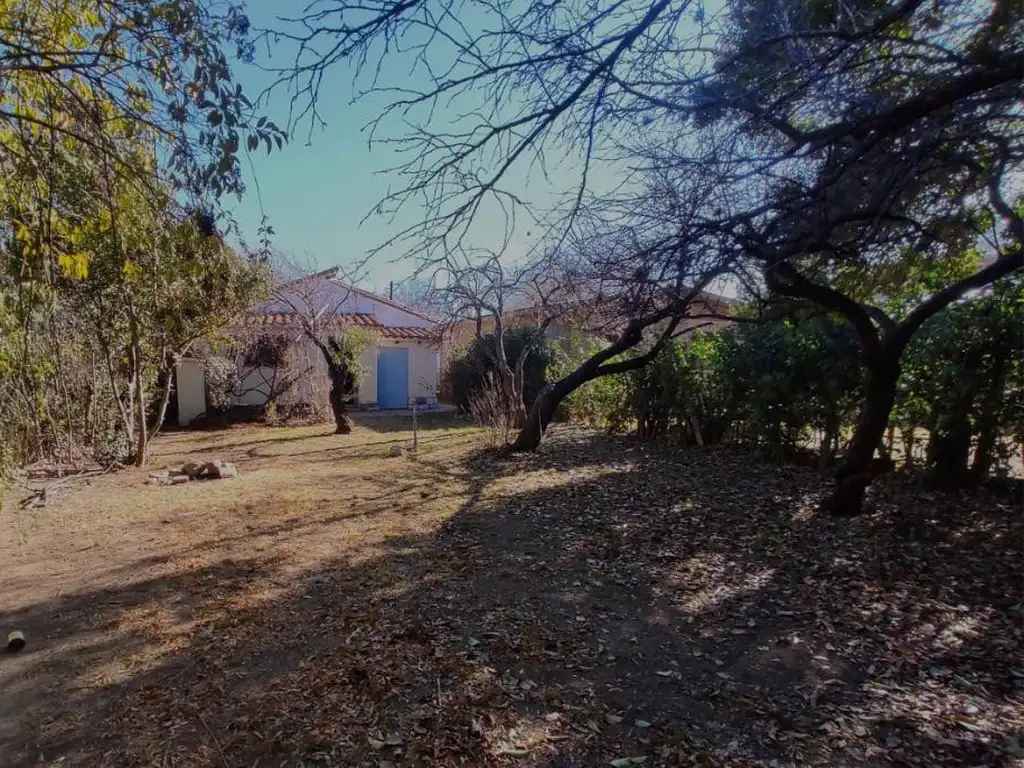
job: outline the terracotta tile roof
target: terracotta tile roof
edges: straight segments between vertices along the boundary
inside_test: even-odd
[[[397,327],[379,326],[378,331],[382,337],[394,339],[410,339],[435,341],[439,340],[439,335],[437,329],[433,328],[411,327]]]
[[[340,324],[344,326],[356,326],[375,330],[384,338],[399,340],[411,340],[439,341],[439,336],[437,328],[409,327],[394,327],[382,325],[374,315],[366,313],[333,315],[332,324]],[[297,328],[301,325],[299,314],[292,312],[273,312],[269,313],[250,313],[243,317],[242,325],[249,327],[269,328]]]
[[[243,324],[249,326],[297,326],[301,325],[298,313],[275,312],[273,313],[251,313],[244,316]],[[378,328],[382,327],[374,315],[366,313],[342,314],[334,315],[332,319],[333,323],[363,327]]]

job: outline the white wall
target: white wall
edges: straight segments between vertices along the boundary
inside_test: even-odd
[[[392,327],[408,327],[425,328],[431,326],[428,321],[418,316],[381,302],[376,301],[360,295],[356,311],[360,313],[373,314],[381,325]]]
[[[364,349],[360,356],[360,364],[363,370],[359,385],[357,400],[358,404],[368,404],[377,402],[377,347],[373,343]]]
[[[276,381],[276,370],[270,366],[251,367],[248,371],[242,371],[241,382],[234,398],[235,405],[253,406],[265,404],[269,398]]]
[[[256,311],[290,313],[298,310],[305,312],[308,308],[307,303],[315,305],[312,309],[326,308],[330,311],[341,314],[350,314],[357,313],[374,315],[380,324],[391,327],[429,327],[431,323],[418,315],[405,311],[388,303],[369,297],[350,287],[324,278],[318,278],[313,286],[304,286],[294,291],[286,292],[282,300],[271,300],[257,306]]]
[[[190,358],[183,358],[176,364],[176,374],[178,413],[178,422],[181,427],[187,426],[195,418],[206,411],[205,388],[205,376],[203,366],[200,361]]]

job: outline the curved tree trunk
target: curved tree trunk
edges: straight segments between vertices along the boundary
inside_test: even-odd
[[[539,447],[546,429],[550,424],[560,403],[574,388],[564,391],[560,390],[559,386],[562,382],[554,384],[547,384],[538,394],[515,441],[511,447],[513,451],[520,452],[534,451]]]
[[[864,407],[861,411],[847,452],[835,470],[836,485],[830,497],[825,500],[823,505],[826,511],[838,516],[855,516],[861,513],[865,491],[875,477],[891,469],[891,460],[875,458],[876,449],[882,444],[891,411],[895,401],[897,382],[900,370],[898,363],[890,363],[886,365],[870,368],[867,375]]]
[[[352,432],[351,419],[348,414],[345,401],[346,397],[343,386],[339,386],[338,379],[343,377],[336,375],[333,369],[330,372],[332,383],[329,399],[336,426],[335,434],[348,434]]]
[[[558,381],[546,385],[537,396],[527,416],[525,423],[510,449],[515,452],[535,451],[539,446],[545,431],[550,424],[560,403],[570,394],[584,384],[599,377],[639,369],[651,362],[672,337],[682,315],[672,316],[666,310],[633,321],[612,345],[598,352],[583,362],[569,374]],[[640,344],[643,339],[643,331],[655,323],[668,318],[668,325],[648,351],[642,355],[613,363],[607,362],[616,356]]]
[[[980,425],[978,440],[972,464],[969,471],[969,481],[974,484],[979,484],[985,481],[992,467],[994,453],[998,438],[998,420],[997,415],[1006,382],[1008,355],[1006,350],[997,350],[995,354],[994,370],[976,419]]]

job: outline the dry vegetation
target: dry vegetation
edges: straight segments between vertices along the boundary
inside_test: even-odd
[[[0,630],[24,629],[28,649],[0,659],[0,764],[197,766],[582,765],[989,764],[1012,761],[1024,726],[1020,588],[1022,527],[1019,507],[998,497],[930,495],[894,480],[878,493],[876,513],[851,521],[821,518],[811,511],[824,486],[814,471],[766,465],[724,449],[677,452],[563,429],[539,456],[505,459],[479,453],[480,435],[440,419],[427,424],[417,456],[388,457],[390,446],[411,437],[395,420],[366,421],[350,436],[328,435],[329,428],[246,429],[167,436],[156,443],[157,464],[202,455],[238,462],[240,478],[164,488],[144,485],[144,471],[104,476],[42,508],[3,513]]]

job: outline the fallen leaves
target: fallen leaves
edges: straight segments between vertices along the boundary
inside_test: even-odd
[[[147,764],[190,765],[225,754],[230,764],[266,766],[316,761],[316,766],[498,766],[837,765],[877,761],[930,766],[995,763],[1018,752],[1024,728],[1024,677],[1019,583],[1022,565],[1020,517],[984,495],[920,501],[914,488],[895,482],[880,491],[875,515],[837,521],[806,513],[825,486],[812,471],[765,464],[726,449],[681,451],[570,432],[555,435],[538,456],[419,462],[390,471],[417,474],[418,483],[458,478],[457,501],[438,528],[434,499],[379,515],[401,517],[404,526],[368,548],[298,571],[193,574],[140,599],[138,590],[91,603],[101,629],[137,614],[139,635],[170,632],[151,609],[130,612],[132,601],[179,607],[195,630],[176,639],[165,665],[128,686],[88,692],[74,702],[103,725],[79,731],[75,763]],[[273,598],[253,599],[257,583],[281,581]],[[27,732],[31,748],[54,743],[40,730]],[[895,512],[920,524],[897,531]],[[942,517],[942,504],[955,505],[956,515]]]

